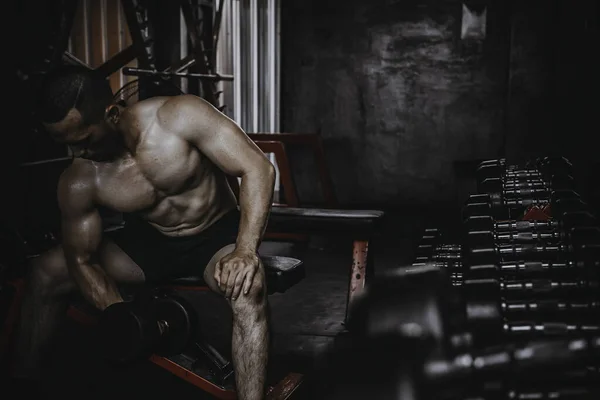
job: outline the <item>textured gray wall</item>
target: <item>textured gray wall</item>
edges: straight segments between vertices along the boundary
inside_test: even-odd
[[[461,1],[410,1],[372,0],[368,2],[351,0],[301,1],[284,1],[282,10],[283,76],[282,128],[290,132],[316,132],[323,137],[336,193],[342,205],[363,204],[393,206],[461,202],[469,190],[460,171],[471,168],[461,162],[495,157],[502,153],[515,160],[569,149],[568,155],[573,156],[582,152],[580,144],[573,145],[563,123],[560,130],[559,114],[566,106],[557,101],[566,90],[571,90],[570,110],[577,108],[572,86],[558,83],[557,72],[574,75],[564,70],[567,62],[558,53],[557,42],[562,38],[562,50],[574,45],[564,38],[576,35],[569,25],[583,26],[581,8],[551,8],[546,1],[518,2],[488,1],[488,36],[481,48],[460,42]],[[315,171],[306,152],[295,150],[293,154],[294,173],[301,199],[309,204],[320,199],[314,177]],[[554,23],[562,17],[565,21],[562,26]]]

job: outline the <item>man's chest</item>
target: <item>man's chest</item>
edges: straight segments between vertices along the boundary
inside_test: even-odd
[[[106,206],[122,212],[132,212],[152,208],[161,201],[168,197],[177,195],[197,186],[206,172],[207,167],[202,165],[202,158],[198,151],[185,142],[177,139],[163,138],[162,142],[158,143],[151,140],[139,146],[135,155],[126,157],[102,171],[98,176],[98,196],[101,203]]]

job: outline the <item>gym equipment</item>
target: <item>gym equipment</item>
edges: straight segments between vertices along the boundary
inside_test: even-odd
[[[480,182],[487,178],[499,177],[514,178],[533,178],[544,177],[546,178],[556,174],[570,174],[573,165],[565,158],[548,158],[544,160],[540,160],[533,165],[527,166],[528,169],[507,169],[505,164],[499,163],[486,163],[479,166],[476,170],[477,181]]]
[[[540,257],[547,259],[568,259],[573,258],[577,260],[584,260],[596,258],[600,253],[600,228],[596,227],[578,227],[571,229],[568,241],[556,243],[501,243],[499,244],[490,242],[488,235],[483,234],[483,240],[479,242],[474,241],[466,249],[463,245],[464,257],[470,264],[493,263],[502,261],[527,260],[536,259]]]
[[[506,198],[515,198],[549,196],[553,190],[576,190],[575,180],[570,176],[553,176],[549,182],[541,181],[528,181],[524,182],[518,181],[505,181],[500,178],[488,178],[478,184],[478,192],[483,193],[500,195]]]
[[[482,194],[470,195],[463,208],[462,213],[463,220],[473,216],[482,215],[489,215],[499,220],[521,218],[527,208],[534,206],[539,206],[544,207],[549,206],[553,212],[561,214],[567,211],[588,210],[587,204],[582,201],[578,193],[570,190],[564,191],[553,191],[549,197],[505,198],[501,195],[497,194]]]
[[[490,215],[474,215],[469,217],[463,221],[463,226],[467,232],[474,231],[493,231],[498,233],[517,232],[529,232],[533,233],[540,232],[564,232],[575,226],[584,227],[599,226],[596,217],[588,211],[582,211],[567,211],[555,218],[547,221],[511,220],[497,221]]]
[[[580,383],[580,389],[586,394],[598,388],[590,384],[598,377],[577,379],[581,371],[600,362],[600,346],[598,326],[579,324],[554,324],[532,321],[506,323],[495,333],[480,320],[469,321],[469,313],[459,313],[456,291],[449,288],[444,278],[445,272],[429,265],[422,267],[408,267],[383,274],[368,285],[360,301],[352,311],[350,320],[359,326],[352,329],[353,336],[345,349],[337,354],[351,354],[355,360],[361,355],[371,367],[367,373],[378,388],[387,383],[411,388],[409,399],[443,399],[484,398],[509,392],[536,393],[542,387],[535,388],[545,377],[556,383],[555,390],[572,387],[574,382]],[[331,374],[351,382],[348,360],[334,366],[344,371]],[[570,336],[551,337],[560,333],[551,330],[566,327]],[[546,383],[543,389],[551,391],[552,385]],[[476,393],[481,397],[468,397]],[[515,340],[507,340],[510,335]],[[493,381],[496,385],[488,387]]]
[[[195,311],[184,299],[173,294],[161,293],[156,293],[145,298],[113,304],[104,310],[99,318],[98,331],[100,342],[104,344],[102,354],[107,360],[124,363],[149,356],[153,353],[163,356],[169,356],[180,353],[185,349],[195,332],[197,323]]]

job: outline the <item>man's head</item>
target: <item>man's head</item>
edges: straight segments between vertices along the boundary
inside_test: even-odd
[[[113,132],[112,125],[106,121],[112,110],[113,93],[107,80],[97,76],[94,72],[84,67],[72,66],[64,66],[45,75],[39,94],[39,101],[38,114],[41,121],[54,140],[70,145],[76,156],[94,159],[102,159],[108,157],[107,151],[110,152],[107,145]]]

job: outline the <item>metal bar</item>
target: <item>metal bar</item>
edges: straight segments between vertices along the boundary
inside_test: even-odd
[[[65,53],[64,51],[62,58],[63,62],[65,62],[69,64],[73,64],[85,67],[92,70],[91,66],[82,61],[72,54],[70,52],[66,51]]]
[[[276,22],[277,4],[276,0],[267,0],[267,8],[268,22],[267,20],[268,33],[267,38],[268,42],[267,46],[268,74],[268,113],[268,126],[269,132],[277,132],[276,123],[276,113],[277,107],[276,103],[277,99],[276,92],[278,89],[276,80],[277,70],[277,58],[279,57],[279,53],[277,50],[277,29]]]
[[[224,0],[220,0],[218,8],[216,11],[214,24],[213,27],[213,47],[214,51],[216,51],[220,33],[221,22],[223,13],[224,5]]]
[[[211,72],[203,42],[198,27],[198,22],[194,16],[193,9],[190,0],[180,0],[181,9],[186,23],[188,33],[188,37],[192,46],[192,54],[195,56],[196,64],[202,75],[210,75]],[[201,81],[204,96],[209,103],[218,108],[218,103],[213,85],[209,80],[205,79]]]
[[[59,162],[66,161],[70,161],[74,158],[72,157],[61,157],[59,158],[47,159],[30,162],[25,162],[18,165],[21,167],[26,167],[30,166],[46,164]]]
[[[168,71],[173,70],[176,72],[181,72],[180,66],[185,65],[191,62],[191,65],[185,67],[184,70],[190,67],[195,62],[194,58],[190,55],[188,49],[187,28],[183,14],[180,8],[180,49],[180,56],[181,60],[177,65],[173,65],[165,70]],[[183,93],[188,93],[188,84],[187,80],[181,80],[180,85]]]
[[[126,19],[133,45],[135,48],[137,53],[138,65],[144,68],[150,68],[154,67],[153,62],[146,48],[145,39],[143,29],[140,25],[138,19],[137,12],[133,3],[131,0],[122,0],[123,11]]]
[[[123,67],[136,58],[136,48],[132,45],[123,50],[118,53],[99,66],[96,70],[101,76],[106,77],[111,75],[118,70]]]
[[[125,75],[145,76],[168,77],[178,77],[194,79],[203,79],[215,81],[224,80],[229,81],[233,81],[233,75],[219,75],[207,74],[189,73],[171,72],[152,70],[136,68],[126,67],[122,69]]]
[[[254,132],[259,131],[259,89],[260,85],[259,80],[259,57],[260,57],[258,45],[258,0],[250,0],[250,7],[249,11],[250,15],[250,35],[249,33],[251,53],[250,62],[250,72],[251,76],[250,80],[251,84],[251,98],[250,102],[251,108],[251,121],[250,130]]]
[[[90,65],[91,54],[90,37],[90,25],[89,21],[90,17],[89,0],[83,0],[82,4],[83,6],[83,26],[84,48],[84,60],[86,64]]]
[[[275,34],[275,38],[274,49],[275,53],[274,62],[275,65],[273,94],[274,98],[274,121],[273,132],[280,132],[281,129],[280,124],[280,112],[281,104],[280,106],[281,80],[281,0],[275,0],[275,14],[274,18]]]
[[[238,124],[242,125],[242,85],[241,83],[243,79],[242,72],[241,42],[240,27],[240,1],[232,1],[231,5],[232,31],[232,44],[233,66],[233,75],[240,77],[234,81],[233,88],[233,103],[234,119]]]
[[[102,60],[103,64],[107,59],[108,55],[108,45],[107,22],[107,4],[106,0],[100,0],[100,16],[101,38],[101,50]]]
[[[124,47],[125,39],[125,33],[123,23],[123,15],[121,2],[119,1],[117,5],[117,15],[118,37],[118,45],[119,53],[123,51]],[[119,72],[119,87],[122,88],[125,84],[124,80],[124,76],[122,72]]]
[[[193,54],[187,54],[186,56],[182,58],[179,62],[175,63],[171,66],[165,69],[164,71],[167,72],[171,71],[180,72],[189,68],[193,66],[196,62],[196,61]],[[185,41],[185,45],[186,51],[187,53],[187,39],[182,37],[182,41]]]

